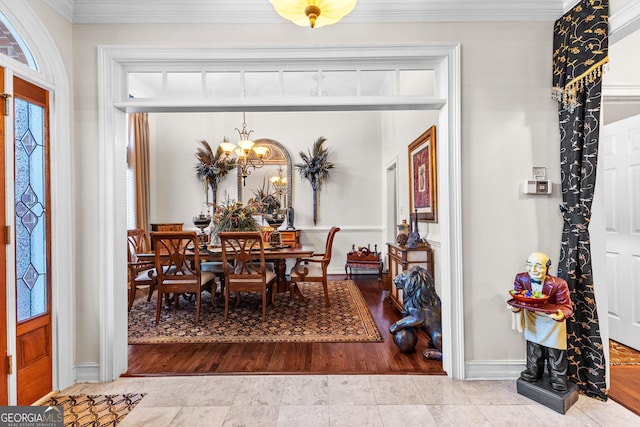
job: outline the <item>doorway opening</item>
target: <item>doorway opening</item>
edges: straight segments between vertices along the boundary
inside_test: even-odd
[[[118,240],[126,228],[124,192],[126,169],[123,151],[126,146],[126,112],[196,111],[293,111],[297,109],[335,111],[421,109],[438,109],[441,151],[438,160],[443,175],[439,179],[442,191],[440,211],[443,255],[441,259],[443,300],[449,302],[443,311],[443,336],[451,337],[443,345],[444,369],[454,378],[464,378],[464,344],[462,298],[462,263],[460,197],[460,126],[459,71],[460,53],[458,44],[408,48],[397,54],[413,60],[419,59],[429,64],[443,80],[435,84],[439,97],[376,98],[315,102],[296,100],[265,105],[261,98],[240,100],[235,103],[200,102],[197,107],[185,99],[161,102],[127,100],[125,89],[128,70],[150,63],[149,59],[154,58],[156,63],[171,64],[185,61],[185,52],[178,49],[157,51],[151,49],[102,47],[99,52],[101,109],[99,128],[101,153],[100,208],[103,213],[100,240],[101,299],[106,310],[101,322],[100,346],[101,352],[100,381],[109,381],[126,371],[127,355],[126,316],[126,288],[116,285],[126,280],[125,250]],[[246,49],[247,60],[272,61],[282,60],[295,61],[309,54],[302,49],[284,48],[269,51],[273,58],[266,58],[260,49]],[[381,48],[356,46],[352,48],[351,60],[382,58],[393,61],[401,58],[389,58],[389,45],[383,49],[387,56],[378,54]],[[314,59],[320,62],[331,61],[338,49],[327,48],[314,51]],[[193,61],[205,62],[214,57],[219,60],[220,52],[212,49],[210,53],[199,51]],[[340,55],[344,55],[346,48],[340,47]]]

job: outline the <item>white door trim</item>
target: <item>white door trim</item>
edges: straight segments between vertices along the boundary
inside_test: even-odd
[[[8,0],[0,0],[0,9],[27,43],[38,65],[38,72],[9,59],[3,63],[9,77],[16,75],[50,91],[50,183],[52,216],[51,220],[52,268],[50,272],[52,284],[52,319],[53,389],[62,389],[74,384],[75,336],[75,275],[74,268],[75,250],[74,203],[71,136],[70,131],[70,104],[69,83],[64,62],[55,43],[36,14],[27,3]],[[8,282],[7,303],[14,315],[9,315],[7,325],[9,333],[8,352],[15,355],[15,297],[14,258],[9,249],[7,256],[7,271],[12,273],[12,280]],[[16,404],[16,374],[10,376],[9,389],[9,404]],[[11,189],[7,187],[7,217],[14,212]],[[13,151],[6,157],[8,161],[13,161]],[[7,149],[12,149],[13,144],[7,141]],[[12,165],[6,171],[14,171]]]
[[[308,54],[308,50],[297,47],[266,48],[240,50],[100,46],[98,51],[99,121],[100,167],[99,211],[100,247],[100,308],[100,381],[112,381],[127,370],[127,336],[121,332],[126,330],[126,288],[114,285],[126,281],[125,248],[121,243],[126,230],[124,189],[125,163],[116,159],[125,159],[126,137],[125,113],[121,110],[126,96],[126,69],[147,64],[190,64],[226,54],[238,61],[238,56],[248,52],[247,60],[254,58],[256,54],[275,60],[285,57],[294,59]],[[438,170],[443,174],[439,177],[440,223],[442,234],[442,282],[444,353],[443,367],[453,379],[464,379],[464,344],[462,252],[461,187],[460,44],[446,43],[420,46],[360,46],[316,47],[313,51],[314,59],[320,62],[334,58],[357,58],[365,56],[371,61],[376,58],[403,57],[423,58],[425,62],[436,64],[437,84],[436,93],[447,101],[440,110]],[[183,103],[182,108],[193,110],[193,106]],[[335,101],[327,100],[325,109]],[[269,111],[269,106],[265,106],[261,111]]]

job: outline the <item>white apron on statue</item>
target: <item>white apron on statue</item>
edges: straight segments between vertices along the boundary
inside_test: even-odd
[[[563,350],[567,350],[566,329],[566,320],[558,322],[545,315],[534,312],[525,309],[521,311],[521,318],[523,322],[524,336],[526,340],[548,347]]]

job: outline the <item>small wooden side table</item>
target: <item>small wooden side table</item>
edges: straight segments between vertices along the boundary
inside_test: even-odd
[[[345,275],[350,278],[352,275],[353,268],[368,269],[378,269],[378,281],[382,281],[382,275],[383,265],[380,254],[377,250],[377,244],[376,249],[372,252],[368,247],[359,247],[357,251],[354,244],[352,247],[352,251],[347,254],[347,260],[345,266]]]

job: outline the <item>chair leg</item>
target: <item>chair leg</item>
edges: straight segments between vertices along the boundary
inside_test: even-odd
[[[217,286],[215,279],[214,280],[211,284],[210,291],[211,298],[210,299],[210,303],[212,307],[215,307],[215,294]]]
[[[135,283],[131,283],[128,292],[128,311],[130,311],[132,307],[133,303],[135,299],[136,288]]]
[[[198,324],[199,318],[200,309],[201,295],[201,291],[198,291],[196,294],[196,309],[195,320],[195,324]]]
[[[157,295],[158,303],[157,301],[156,318],[156,326],[159,322],[161,312],[162,302],[162,291],[161,293],[159,289]]]
[[[328,291],[328,283],[326,277],[325,277],[323,281],[324,294],[325,296],[326,305],[328,306],[332,305],[330,303]]]
[[[262,292],[262,322],[265,322],[266,318],[266,314],[267,298],[267,289],[264,289],[264,292]]]
[[[294,290],[296,285],[296,282],[292,281],[290,281],[289,285],[290,297],[291,301],[291,305],[294,305],[295,301],[295,294]]]
[[[230,299],[229,291],[228,287],[225,288],[224,299],[225,300],[224,307],[224,321],[227,321],[229,308],[229,297]]]
[[[150,301],[153,293],[156,287],[155,281],[154,283],[151,283],[148,290],[148,296],[147,301]]]

